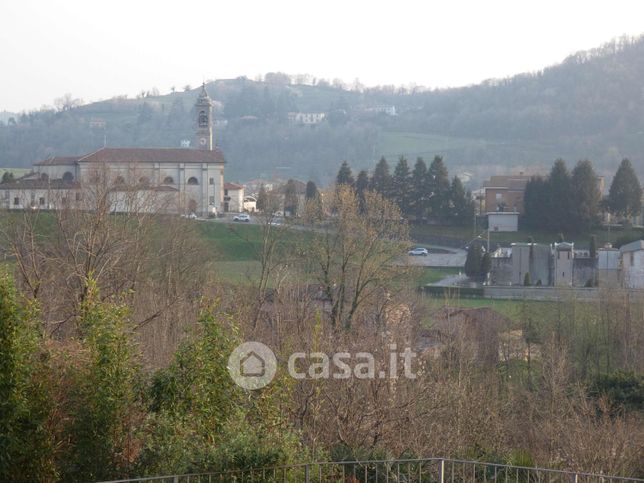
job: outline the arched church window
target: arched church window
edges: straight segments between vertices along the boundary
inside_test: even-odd
[[[142,185],[149,185],[150,181],[150,180],[148,177],[144,176],[139,179],[139,184]]]
[[[115,179],[115,184],[118,185],[123,185],[125,182],[123,177],[119,175]]]
[[[208,117],[205,111],[201,110],[199,113],[198,119],[199,127],[208,127]]]
[[[187,182],[188,185],[198,185],[199,183],[196,177],[190,177]]]
[[[74,174],[68,171],[63,174],[62,179],[65,181],[73,181],[74,179]]]
[[[43,173],[40,175],[40,179],[44,181],[48,181],[49,179],[49,177],[47,173]]]
[[[164,177],[163,184],[168,185],[174,184],[174,181],[172,177],[170,176]]]

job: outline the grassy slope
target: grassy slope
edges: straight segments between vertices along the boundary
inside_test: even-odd
[[[261,234],[260,227],[256,225],[232,224],[209,222],[196,222],[200,233],[203,238],[212,248],[214,264],[214,269],[218,271],[222,278],[237,284],[247,284],[256,279],[260,268],[257,256],[261,247]],[[515,320],[519,318],[523,302],[519,301],[480,299],[463,299],[433,298],[427,297],[426,302],[430,308],[436,308],[445,304],[464,307],[490,307]],[[435,283],[447,276],[458,273],[458,269],[447,269],[425,268],[414,272],[414,285],[418,286],[429,283]],[[309,235],[300,232],[287,232],[282,244],[283,248],[293,247],[300,237]],[[43,233],[54,229],[52,225],[54,218],[50,213],[43,213],[39,220],[43,227]],[[17,213],[3,214],[0,226],[5,223],[11,223],[21,214]],[[543,302],[526,302],[530,304],[547,304]]]
[[[449,276],[458,274],[460,270],[455,268],[420,268],[418,274],[417,282],[418,286],[422,286],[427,284],[436,283],[445,278]]]
[[[554,302],[527,301],[513,300],[501,300],[481,298],[461,298],[437,297],[425,296],[423,299],[424,303],[430,312],[446,305],[448,306],[470,308],[479,308],[486,307],[494,309],[503,315],[515,321],[520,321],[523,313],[526,308],[534,309],[536,307],[542,308],[549,305],[554,305]]]
[[[388,131],[382,133],[377,146],[377,152],[387,157],[397,157],[403,153],[407,156],[419,156],[424,157],[426,161],[430,161],[438,153],[445,153],[455,149],[486,148],[487,142],[483,140],[464,138],[459,138],[430,134],[411,132],[402,132]]]
[[[199,224],[199,231],[207,242],[212,244],[216,252],[215,258],[220,261],[235,262],[257,260],[257,255],[261,248],[261,235],[260,228],[255,225],[229,224],[212,222],[200,223]]]

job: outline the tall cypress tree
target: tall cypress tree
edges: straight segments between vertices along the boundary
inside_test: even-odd
[[[338,172],[336,179],[336,183],[338,186],[343,185],[348,185],[350,186],[354,184],[354,180],[353,176],[352,171],[347,161],[343,161],[343,162]]]
[[[598,186],[598,178],[596,173],[593,168],[592,163],[588,160],[583,160],[578,162],[572,172],[572,196],[573,216],[572,223],[575,228],[587,230],[591,228],[593,224],[598,221],[599,207],[601,196]]]
[[[369,188],[369,178],[368,174],[366,170],[362,170],[358,173],[355,184],[356,196],[357,196],[360,210],[361,213],[365,211],[365,193]]]
[[[295,217],[298,213],[299,203],[297,191],[297,185],[293,179],[289,179],[286,184],[284,188],[284,207],[285,213],[288,212],[291,216]]]
[[[474,204],[470,193],[466,191],[460,179],[456,176],[454,176],[450,190],[450,218],[455,224],[466,225],[472,221],[474,214]]]
[[[589,257],[594,260],[597,256],[597,242],[596,237],[595,235],[591,235],[590,239],[589,248]]]
[[[549,200],[550,194],[548,181],[541,177],[537,176],[531,178],[526,185],[524,196],[524,219],[527,225],[533,228],[544,229],[548,229],[549,217],[548,210],[544,209],[544,204],[548,204]]]
[[[319,194],[317,186],[312,180],[308,181],[306,185],[305,198],[307,201],[315,199]]]
[[[415,164],[411,177],[412,193],[410,200],[410,209],[418,221],[421,220],[426,216],[428,207],[428,201],[430,196],[430,192],[427,180],[427,167],[422,157],[418,157]]]
[[[389,198],[391,194],[391,185],[392,181],[389,166],[384,156],[383,156],[377,164],[374,171],[371,181],[371,189],[379,193],[385,198]]]
[[[431,192],[431,197],[429,201],[432,216],[437,217],[444,217],[448,215],[450,186],[449,175],[448,171],[444,164],[441,156],[435,156],[428,171],[428,182]]]
[[[470,245],[468,249],[467,255],[464,267],[465,274],[469,277],[477,277],[481,275],[482,262],[483,252],[483,246],[481,241],[475,239]]]
[[[608,201],[608,205],[611,213],[622,216],[627,218],[638,215],[641,211],[642,205],[642,189],[636,174],[631,163],[628,159],[624,159],[621,163],[612,181],[609,192]]]
[[[258,211],[262,212],[263,211],[267,208],[268,203],[267,198],[268,200],[268,195],[265,188],[264,184],[261,184],[259,190],[257,197],[256,207]]]
[[[395,168],[392,183],[392,198],[398,205],[403,215],[410,215],[411,183],[410,170],[406,158],[401,156]]]
[[[548,228],[555,230],[561,230],[569,228],[573,214],[572,203],[572,193],[571,178],[565,163],[561,158],[555,161],[548,179],[548,195],[545,199],[545,206],[547,210],[548,220]]]

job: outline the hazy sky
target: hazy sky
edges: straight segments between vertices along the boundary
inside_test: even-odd
[[[276,71],[310,74],[331,79],[337,77],[349,82],[358,77],[365,85],[414,83],[434,87],[463,85],[537,69],[561,61],[572,52],[597,46],[617,36],[644,34],[644,1],[542,0],[405,1],[319,0],[148,1],[144,0],[0,0],[0,110],[17,111],[41,107],[66,93],[90,101],[157,87],[164,94],[171,86],[196,85],[205,79],[226,78]]]

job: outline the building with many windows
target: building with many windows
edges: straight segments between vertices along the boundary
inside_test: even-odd
[[[106,147],[85,155],[68,157],[54,157],[34,163],[32,172],[12,182],[0,184],[0,206],[6,209],[60,209],[66,207],[89,208],[92,199],[98,190],[109,191],[110,208],[112,212],[137,211],[172,213],[193,213],[204,217],[222,210],[224,201],[224,173],[225,159],[221,150],[213,144],[212,119],[212,102],[203,85],[195,105],[196,119],[196,149],[182,148],[112,148]]]

